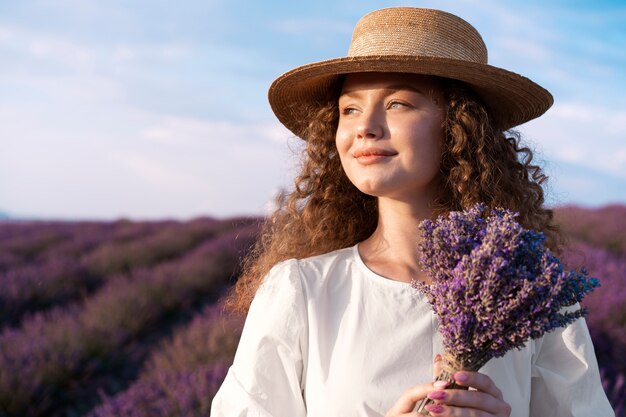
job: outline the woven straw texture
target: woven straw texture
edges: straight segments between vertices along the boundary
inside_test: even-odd
[[[296,135],[302,137],[310,116],[310,109],[322,103],[335,88],[340,75],[358,72],[398,72],[431,75],[459,80],[469,84],[487,106],[494,121],[503,129],[510,128],[540,116],[553,104],[553,99],[550,93],[532,81],[520,75],[488,64],[486,47],[479,33],[469,23],[454,15],[439,10],[404,7],[380,9],[363,17],[355,27],[347,56],[305,65],[292,70],[277,78],[269,88],[270,104],[277,118]]]

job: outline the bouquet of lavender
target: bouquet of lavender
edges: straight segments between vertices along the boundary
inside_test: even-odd
[[[432,279],[432,283],[414,282],[414,286],[424,293],[437,315],[444,348],[443,371],[438,380],[451,380],[451,375],[458,370],[477,371],[492,358],[501,357],[514,348],[521,349],[528,340],[538,338],[559,327],[563,327],[585,315],[585,309],[563,309],[579,302],[599,284],[597,278],[588,278],[585,271],[578,272],[565,270],[559,259],[544,246],[544,233],[524,229],[516,220],[517,214],[503,209],[488,210],[482,203],[462,212],[451,212],[448,217],[440,216],[436,221],[426,220],[419,225],[423,240],[419,247],[422,264]],[[421,412],[429,401],[424,400],[417,409]]]

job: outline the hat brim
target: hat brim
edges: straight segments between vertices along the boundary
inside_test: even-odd
[[[487,105],[494,121],[503,131],[533,119],[544,113],[553,104],[553,97],[549,92],[529,79],[513,72],[489,65],[445,58],[386,55],[379,56],[345,57],[322,61],[302,66],[287,72],[275,80],[270,87],[268,94],[270,105],[280,122],[297,136],[302,137],[306,129],[310,115],[310,109],[320,104],[341,75],[362,72],[396,72],[438,76],[458,80],[470,85],[483,102]]]

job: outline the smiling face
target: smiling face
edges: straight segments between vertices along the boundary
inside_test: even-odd
[[[346,76],[339,99],[339,121],[336,137],[336,144],[342,165],[350,181],[362,192],[373,196],[397,199],[409,202],[417,200],[432,199],[436,188],[441,156],[441,143],[443,135],[443,99],[436,80],[430,77],[407,74],[387,73],[357,73]]]

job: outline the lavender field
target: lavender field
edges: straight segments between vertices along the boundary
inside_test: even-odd
[[[0,222],[0,417],[143,417],[208,416],[212,399],[232,360],[242,326],[242,318],[224,314],[221,299],[237,277],[240,258],[251,245],[257,233],[259,218],[236,218],[225,220],[201,219],[185,222]],[[603,383],[618,416],[626,416],[626,296],[626,206],[612,206],[593,210],[567,206],[557,210],[557,220],[568,236],[569,247],[562,257],[574,268],[585,264],[591,275],[601,278],[602,287],[585,300],[589,315],[587,319],[601,367]]]

